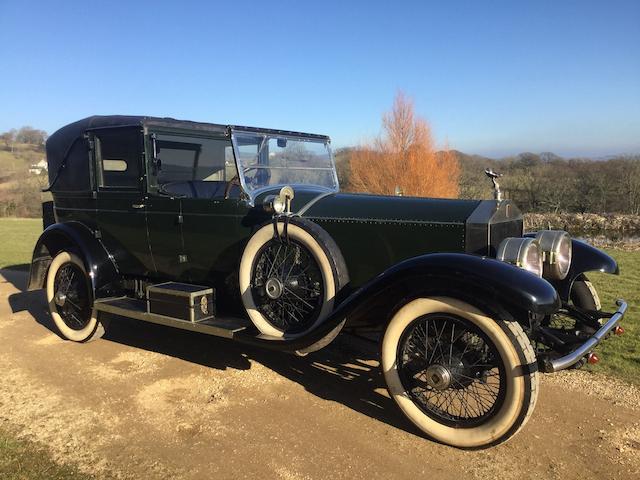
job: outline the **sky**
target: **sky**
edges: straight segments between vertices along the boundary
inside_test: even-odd
[[[640,1],[545,1],[331,1],[313,2],[119,1],[58,1],[0,0],[0,132],[27,124],[51,133],[67,123],[94,114],[139,114],[227,124],[247,125],[330,134],[334,148],[359,144],[379,133],[382,113],[390,108],[399,89],[415,100],[416,111],[430,122],[437,142],[465,152],[499,157],[526,151],[597,157],[625,153],[640,153]]]

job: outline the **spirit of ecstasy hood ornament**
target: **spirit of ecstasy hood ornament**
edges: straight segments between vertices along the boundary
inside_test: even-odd
[[[493,185],[494,191],[494,199],[500,202],[503,198],[499,183],[498,184],[497,178],[502,177],[502,174],[495,172],[490,168],[486,168],[484,173],[491,179]]]

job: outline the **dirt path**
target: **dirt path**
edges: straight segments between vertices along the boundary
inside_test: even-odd
[[[77,463],[83,471],[125,478],[280,478],[284,479],[461,478],[550,478],[567,479],[640,478],[640,390],[580,372],[545,379],[536,412],[524,431],[507,444],[485,451],[460,451],[421,438],[396,410],[385,391],[374,360],[355,356],[346,341],[304,358],[251,349],[211,337],[118,319],[112,322],[107,338],[88,344],[65,343],[53,331],[42,292],[21,293],[26,274],[3,270],[0,280],[0,417],[3,427],[48,446],[56,460]]]

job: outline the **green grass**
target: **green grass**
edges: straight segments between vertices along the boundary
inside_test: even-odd
[[[7,151],[0,150],[0,167],[2,167],[2,172],[7,173],[12,173],[19,170],[26,170],[26,165],[23,160],[18,158],[13,154]]]
[[[14,436],[0,429],[0,478],[5,480],[86,480],[93,477],[80,473],[75,467],[64,465],[59,465],[53,461],[47,451],[33,443],[22,440],[16,440]]]
[[[633,383],[640,385],[640,296],[640,252],[628,252],[617,250],[607,251],[619,262],[621,275],[617,276],[595,273],[587,274],[599,291],[604,311],[612,311],[615,307],[615,299],[624,298],[630,305],[623,324],[626,333],[620,337],[614,337],[603,343],[598,350],[601,360],[598,365],[587,368],[619,377]],[[0,244],[0,268],[13,268],[28,269],[34,245],[42,229],[40,219],[22,219],[0,218],[0,230],[3,240]]]
[[[45,153],[32,145],[20,144],[14,145],[14,152],[7,151],[3,143],[0,148],[0,172],[5,173],[26,172],[29,165],[36,163],[41,159],[45,157]]]
[[[615,276],[599,273],[588,273],[589,278],[596,288],[601,299],[603,311],[615,311],[615,300],[622,297],[629,306],[622,324],[625,330],[625,334],[618,337],[614,336],[602,344],[598,349],[600,363],[594,366],[588,366],[590,370],[597,371],[616,376],[633,383],[640,385],[640,313],[639,309],[640,305],[640,252],[629,252],[617,250],[608,250],[606,251],[618,261],[620,268],[620,276]]]
[[[7,268],[28,269],[31,261],[34,246],[38,238],[42,231],[42,219],[28,219],[0,218],[0,233],[2,237],[2,241],[0,244],[0,268]]]

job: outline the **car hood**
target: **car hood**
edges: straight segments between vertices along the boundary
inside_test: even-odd
[[[309,195],[296,192],[295,212],[306,218],[370,221],[413,223],[452,223],[463,224],[481,202],[477,200],[438,199],[430,198],[392,196],[346,193],[330,193]]]

